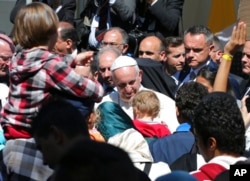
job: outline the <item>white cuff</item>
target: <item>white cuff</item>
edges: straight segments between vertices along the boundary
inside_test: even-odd
[[[151,3],[151,7],[152,6],[159,0],[155,0]]]
[[[117,1],[115,0],[109,0],[109,4],[112,5]]]

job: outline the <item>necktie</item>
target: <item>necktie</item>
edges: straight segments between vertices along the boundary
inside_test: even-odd
[[[98,10],[99,22],[98,30],[102,30],[107,28],[108,13],[109,7],[109,0],[100,0],[99,6]]]
[[[193,71],[191,72],[190,73],[190,80],[194,80],[196,77],[196,75],[194,71]]]
[[[111,93],[115,90],[114,89],[113,87],[108,87],[105,89],[105,93],[106,95]]]

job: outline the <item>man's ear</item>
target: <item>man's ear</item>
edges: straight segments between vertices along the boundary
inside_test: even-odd
[[[209,137],[207,142],[207,146],[209,151],[215,151],[217,147],[217,142],[215,138],[213,137]]]
[[[67,49],[71,49],[73,45],[73,41],[71,39],[67,39],[66,41],[67,47]]]
[[[215,46],[214,45],[210,45],[209,48],[209,52],[213,51],[215,48]]]
[[[160,54],[161,59],[164,63],[165,62],[167,58],[166,57],[166,52],[165,51],[161,51]]]
[[[138,75],[141,83],[142,79],[143,70],[140,69],[139,71],[139,75]]]
[[[98,81],[99,76],[99,72],[97,71],[95,71],[93,76],[94,78],[94,80]]]
[[[125,54],[127,51],[129,47],[129,45],[128,44],[124,44],[123,47],[122,53]]]
[[[62,131],[56,127],[55,126],[51,126],[50,131],[50,133],[54,139],[56,143],[61,144],[64,142],[64,135]]]
[[[181,115],[180,114],[178,107],[176,105],[176,115],[177,117]]]

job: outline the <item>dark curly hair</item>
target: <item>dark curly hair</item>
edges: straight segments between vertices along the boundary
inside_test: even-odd
[[[208,138],[212,137],[216,139],[217,143],[217,149],[225,153],[229,153],[238,154],[242,155],[245,149],[245,129],[243,119],[241,115],[240,109],[239,109],[235,99],[230,95],[226,93],[222,92],[214,92],[204,97],[200,103],[195,110],[194,118],[192,124],[192,125],[195,130],[196,134],[200,136],[201,140],[200,141],[205,145],[207,145]]]
[[[178,107],[179,111],[184,119],[187,121],[191,121],[193,118],[194,113],[194,109],[200,102],[203,97],[208,94],[208,92],[207,88],[199,83],[195,82],[191,81],[193,82],[188,82],[183,84],[177,91],[176,96],[176,107]]]

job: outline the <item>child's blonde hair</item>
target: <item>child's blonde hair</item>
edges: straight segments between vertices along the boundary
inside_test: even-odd
[[[140,114],[141,115],[146,116],[150,116],[153,118],[157,117],[159,113],[160,109],[160,102],[157,96],[153,91],[147,90],[141,90],[136,94],[132,100],[131,104],[133,108],[137,110]]]

